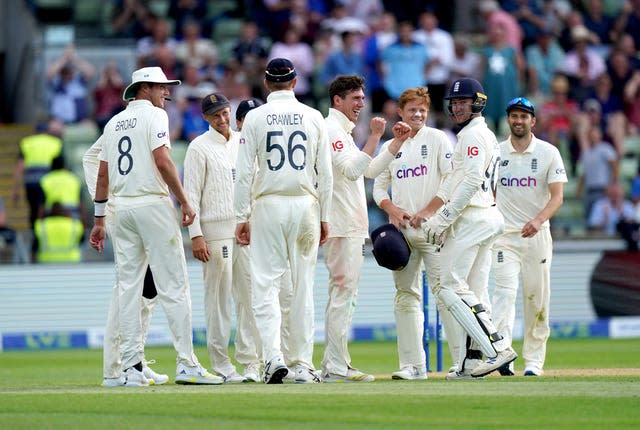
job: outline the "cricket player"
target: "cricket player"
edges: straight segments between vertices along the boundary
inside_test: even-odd
[[[189,227],[193,256],[203,263],[204,289],[204,302],[208,351],[214,373],[223,377],[226,383],[240,383],[246,381],[231,362],[228,351],[231,334],[231,318],[233,281],[232,274],[235,227],[235,217],[233,203],[235,168],[238,148],[239,134],[231,129],[231,110],[229,100],[222,93],[213,93],[204,97],[201,102],[202,115],[209,125],[209,130],[198,136],[189,144],[184,161],[184,188],[190,203],[196,213],[196,220]]]
[[[250,246],[240,246],[234,238],[232,276],[234,283],[233,293],[236,306],[236,317],[237,321],[235,342],[236,350],[236,360],[245,367],[243,375],[247,382],[261,382],[261,347],[251,302],[251,277],[249,253]],[[241,130],[246,114],[253,109],[265,103],[259,99],[253,98],[241,101],[236,110],[235,116],[238,135]]]
[[[475,344],[465,341],[467,348],[460,348],[459,369],[446,375],[448,379],[463,379],[483,376],[515,360],[518,356],[506,340],[498,333],[490,318],[487,288],[491,259],[491,248],[496,238],[504,229],[504,219],[495,204],[494,195],[500,157],[500,152],[495,135],[488,127],[481,113],[486,104],[487,97],[480,83],[473,78],[460,78],[453,82],[446,98],[449,102],[448,110],[456,124],[461,128],[453,155],[453,171],[447,176],[431,202],[410,221],[415,226],[426,220],[422,225],[428,242],[441,244],[441,266],[440,275],[441,287],[436,296],[451,313]],[[479,350],[489,358],[484,362],[480,361],[481,355],[475,355]]]
[[[120,356],[119,319],[119,308],[118,289],[117,284],[113,287],[103,339],[103,378],[102,387],[113,387],[125,385],[126,379],[122,368]],[[141,303],[141,320],[143,336],[142,350],[144,350],[144,345],[150,322],[157,300],[157,292],[150,269],[147,267],[144,280]],[[104,139],[102,135],[85,153],[82,160],[86,185],[91,196],[95,198],[95,189],[100,161],[98,157],[101,151]],[[169,379],[167,375],[157,373],[149,367],[147,361],[143,360],[143,373],[151,385],[160,385],[166,383]],[[107,234],[113,242],[114,236],[113,230],[115,221],[113,203],[108,201],[106,206],[105,223]]]
[[[168,80],[159,67],[147,67],[133,71],[131,84],[124,90],[123,99],[130,101],[125,110],[114,116],[105,126],[95,196],[95,221],[90,236],[90,245],[100,253],[104,248],[106,204],[111,197],[115,209],[114,244],[118,285],[121,351],[121,358],[127,386],[147,386],[149,382],[143,373],[141,348],[143,335],[140,317],[140,301],[147,264],[154,274],[159,300],[167,317],[177,355],[176,383],[189,384],[221,384],[223,379],[207,372],[199,363],[193,352],[191,317],[191,300],[181,232],[176,222],[174,208],[169,195],[170,190],[181,204],[182,224],[187,227],[194,221],[195,213],[189,203],[169,153],[170,147],[167,113],[163,110],[165,101],[170,96],[169,85],[179,85],[179,80]]]
[[[397,139],[392,147],[382,152],[373,160],[373,156],[385,130],[386,120],[377,116],[370,120],[370,134],[362,149],[357,148],[351,133],[365,104],[364,78],[354,75],[336,77],[329,85],[330,108],[326,120],[331,148],[333,172],[333,195],[329,221],[330,231],[328,239],[323,246],[325,263],[329,272],[329,297],[325,311],[325,346],[322,364],[324,382],[370,382],[375,379],[373,375],[367,374],[351,366],[351,359],[348,349],[348,339],[353,313],[355,309],[360,274],[364,258],[364,243],[368,233],[368,223],[367,206],[363,175],[374,179],[394,158],[403,140]],[[408,136],[409,126],[398,125],[404,132],[404,137]]]
[[[265,383],[281,383],[288,372],[281,349],[280,335],[281,319],[278,296],[281,276],[290,268],[292,280],[292,298],[290,318],[297,323],[290,326],[290,360],[295,364],[296,382],[303,383],[321,382],[312,361],[314,334],[313,282],[319,244],[324,244],[329,234],[328,219],[331,202],[332,181],[331,158],[325,122],[320,112],[297,101],[293,92],[296,82],[296,70],[290,60],[277,58],[270,61],[266,68],[264,83],[269,93],[267,103],[248,112],[242,129],[237,167],[238,179],[235,191],[235,202],[237,222],[236,239],[241,245],[251,244],[252,304],[263,350],[262,357],[266,361],[263,379]],[[252,191],[256,202],[251,208]],[[254,178],[255,162],[259,171]],[[248,223],[251,214],[251,227]]]
[[[549,143],[534,136],[532,130],[536,123],[535,108],[532,102],[522,96],[510,101],[506,108],[510,136],[500,143],[501,160],[496,193],[496,203],[505,220],[505,232],[497,238],[492,251],[492,267],[495,279],[495,289],[492,296],[492,318],[499,334],[511,345],[515,315],[515,304],[520,275],[522,282],[524,324],[524,338],[522,354],[525,363],[524,376],[542,376],[546,352],[546,343],[550,333],[549,322],[550,290],[550,271],[552,259],[552,240],[549,221],[563,203],[563,185],[567,180],[564,164],[558,149]],[[514,374],[508,366],[498,369],[502,375]]]
[[[451,157],[453,149],[450,141],[444,132],[426,125],[431,101],[427,87],[408,88],[399,96],[397,113],[410,129],[409,135],[399,137],[394,133],[394,138],[383,145],[382,152],[400,139],[405,139],[401,149],[383,173],[375,179],[373,193],[376,204],[388,214],[389,222],[401,231],[412,249],[408,263],[400,270],[392,271],[396,290],[394,309],[397,332],[397,345],[400,369],[391,375],[394,380],[427,380],[425,353],[422,343],[424,316],[422,305],[421,268],[424,263],[430,286],[435,293],[439,288],[440,254],[439,244],[427,243],[421,228],[409,225],[411,218],[431,201],[446,175],[452,171]]]

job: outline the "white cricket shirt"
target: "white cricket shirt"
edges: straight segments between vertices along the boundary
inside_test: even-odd
[[[501,158],[496,196],[496,203],[505,220],[505,232],[519,232],[525,224],[535,218],[550,200],[549,184],[558,182],[567,183],[567,178],[564,165],[558,149],[549,143],[533,136],[532,140],[525,151],[520,153],[515,150],[509,138],[500,143]],[[550,221],[546,220],[542,227],[548,227]]]
[[[451,223],[459,216],[462,210],[468,206],[479,207],[489,207],[495,204],[493,193],[497,179],[498,162],[500,155],[500,151],[497,140],[494,134],[487,126],[484,118],[480,116],[472,119],[457,135],[458,141],[453,153],[453,172],[447,176],[437,194],[446,204],[446,208],[449,213],[447,217]]]
[[[169,196],[169,189],[156,166],[153,155],[154,150],[164,145],[170,148],[169,130],[167,113],[163,109],[153,106],[149,100],[133,100],[128,105],[125,110],[114,116],[106,125],[103,132],[104,138],[102,150],[99,159],[108,163],[109,187],[109,195],[116,198],[123,197],[138,197],[152,195]]]
[[[198,136],[189,144],[184,161],[184,188],[188,199],[196,214],[195,221],[189,227],[189,238],[204,236],[205,240],[217,240],[233,238],[236,224],[233,200],[234,195],[235,170],[240,133],[232,130],[229,140],[210,126],[208,131]]]
[[[237,222],[247,222],[250,213],[251,191],[255,191],[255,200],[267,195],[296,196],[312,195],[319,201],[321,212],[321,221],[328,221],[331,203],[332,183],[331,157],[327,130],[324,118],[320,112],[299,102],[290,89],[272,92],[267,98],[267,103],[248,112],[243,125],[240,139],[237,166],[237,180],[235,192],[235,209]],[[257,160],[258,170],[254,177],[254,160]]]
[[[452,170],[451,158],[453,149],[450,141],[444,132],[434,128],[423,126],[415,136],[407,139],[401,147],[395,158],[383,172],[375,179],[373,193],[374,201],[379,205],[384,199],[391,199],[395,205],[412,214],[416,213],[425,207],[430,200],[434,197],[440,186],[444,177]],[[387,151],[392,139],[384,143],[381,152]],[[388,193],[391,186],[392,197]]]

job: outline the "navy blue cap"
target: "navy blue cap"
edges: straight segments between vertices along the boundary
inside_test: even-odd
[[[249,111],[263,104],[262,100],[255,98],[251,98],[253,99],[249,99],[241,101],[237,108],[235,116],[238,121],[242,120],[246,115]]]
[[[411,250],[404,236],[394,225],[389,223],[381,226],[371,232],[371,239],[373,246],[372,252],[376,261],[381,266],[393,270],[400,270],[404,268],[409,261]]]
[[[297,73],[293,64],[290,60],[283,58],[273,58],[267,65],[265,72],[265,80],[272,82],[287,82],[292,80],[296,77]]]

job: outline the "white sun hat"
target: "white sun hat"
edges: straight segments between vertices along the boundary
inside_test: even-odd
[[[156,83],[172,85],[178,85],[182,82],[179,80],[169,80],[160,67],[147,67],[136,70],[132,74],[132,81],[123,92],[123,99],[127,101],[134,98],[138,85],[143,82]]]

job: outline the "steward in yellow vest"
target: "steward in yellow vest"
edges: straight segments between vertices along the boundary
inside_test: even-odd
[[[39,217],[43,217],[47,214],[51,213],[53,203],[57,202],[70,212],[73,218],[82,219],[82,184],[80,178],[73,172],[65,168],[64,156],[59,156],[53,159],[51,166],[51,171],[43,176],[40,181],[40,185],[43,195],[43,203],[39,211]]]
[[[36,220],[34,230],[35,236],[38,246],[37,257],[37,261],[43,263],[72,263],[81,261],[81,246],[84,236],[84,226],[80,220],[72,218],[68,212],[64,209],[60,203],[57,202],[53,204],[51,214],[44,218]]]

